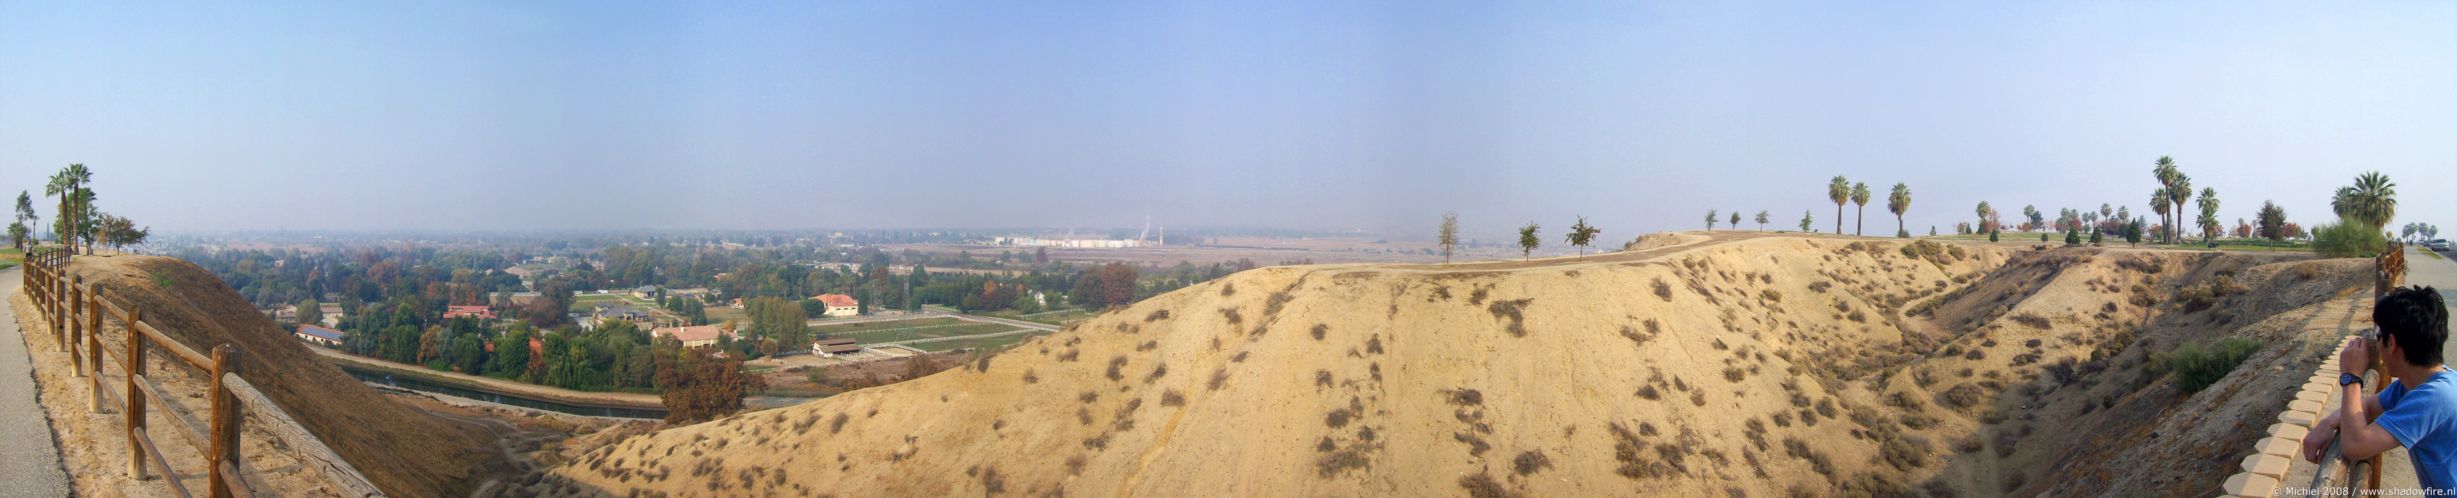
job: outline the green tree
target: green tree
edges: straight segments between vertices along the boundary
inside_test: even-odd
[[[1804,215],[1799,224],[1801,231],[1805,232],[1809,232],[1813,223],[1813,213],[1808,211],[1804,211]]]
[[[1537,223],[1532,222],[1527,225],[1519,229],[1519,245],[1522,249],[1522,254],[1523,260],[1529,258],[1533,250],[1537,249],[1540,243],[1539,233],[1540,227]]]
[[[810,342],[809,338],[808,317],[802,307],[795,303],[776,297],[758,297],[746,303],[745,310],[750,319],[749,329],[745,330],[747,336],[755,339],[775,341],[778,347],[807,348]]]
[[[1854,224],[1856,237],[1864,234],[1865,208],[1871,199],[1871,192],[1865,183],[1854,183],[1850,196],[1850,200],[1857,205],[1856,218]]]
[[[1991,206],[1989,202],[1983,200],[1978,203],[1974,211],[1979,220],[1974,225],[1975,230],[1979,232],[1993,232],[1996,228],[1997,211]]]
[[[150,229],[137,227],[134,222],[125,218],[107,213],[97,213],[94,225],[102,234],[103,238],[102,242],[116,249],[132,245],[141,245],[149,238]]]
[[[2069,227],[2066,232],[2065,240],[2065,244],[2069,246],[2081,244],[2082,240],[2080,236],[2078,227]]]
[[[77,241],[87,239],[85,226],[86,214],[90,208],[94,197],[90,189],[84,188],[92,179],[92,172],[79,162],[68,166],[53,175],[46,186],[46,195],[60,198],[59,216],[55,217],[55,231],[71,253],[76,252]]]
[[[1835,221],[1837,228],[1835,233],[1839,235],[1842,227],[1842,208],[1850,199],[1852,191],[1851,184],[1845,176],[1837,175],[1831,179],[1828,188],[1829,199],[1837,206],[1837,217]]]
[[[1572,245],[1577,247],[1579,257],[1583,260],[1583,250],[1594,238],[1601,230],[1588,224],[1583,216],[1579,216],[1564,238]]]
[[[2373,257],[2386,251],[2388,242],[2384,234],[2364,221],[2341,218],[2338,223],[2319,226],[2314,228],[2312,248],[2323,257],[2340,258]]]
[[[2180,169],[2170,156],[2161,156],[2154,162],[2153,175],[2160,185],[2153,195],[2151,203],[2155,212],[2160,213],[2162,225],[2170,227],[2176,225],[2169,220],[2170,211],[2169,206],[2172,199],[2177,179],[2182,176]]]
[[[2287,236],[2287,209],[2282,209],[2273,201],[2260,201],[2260,211],[2253,213],[2253,235],[2270,240],[2285,240]]]
[[[2369,172],[2357,177],[2354,185],[2338,190],[2332,201],[2333,210],[2344,220],[2370,225],[2375,232],[2394,219],[2397,207],[2395,184],[2387,177],[2377,172]]]
[[[2163,188],[2153,191],[2150,201],[2153,211],[2160,215],[2162,224],[2167,224],[2171,214],[2168,201],[2168,192]]]
[[[1988,232],[1988,240],[1993,243],[1994,242],[1999,242],[2001,230],[1992,230]]]
[[[320,305],[316,300],[311,298],[302,300],[296,303],[297,310],[295,315],[299,324],[319,324],[322,320]]]
[[[1888,199],[1887,209],[1898,218],[1898,236],[1902,238],[1908,238],[1908,233],[1903,218],[1912,202],[1912,192],[1905,183],[1898,182],[1892,189]],[[1932,226],[1932,236],[1934,231]]]
[[[1717,210],[1710,209],[1704,218],[1707,230],[1712,231],[1716,225],[1721,219]]]
[[[748,373],[743,367],[741,359],[716,356],[711,348],[672,348],[660,351],[656,358],[656,384],[661,390],[661,401],[669,413],[668,424],[685,424],[715,419],[742,410],[744,396],[767,388],[763,378]]]
[[[1457,215],[1455,211],[1443,213],[1438,235],[1438,242],[1445,264],[1450,263],[1457,241]]]
[[[1760,227],[1760,231],[1764,232],[1764,225],[1770,221],[1770,216],[1769,212],[1765,210],[1761,210],[1755,217],[1755,221]]]
[[[2224,227],[2217,216],[2220,205],[2220,201],[2216,196],[2214,188],[2206,187],[2201,190],[2197,203],[2199,214],[2197,221],[2203,233],[2205,243],[2213,240],[2223,233]]]
[[[1737,210],[1730,213],[1730,217],[1727,226],[1736,231],[1739,223],[1742,222],[1742,214]]]
[[[21,192],[17,199],[15,206],[14,222],[9,226],[8,233],[14,247],[23,250],[29,248],[32,237],[32,227],[38,223],[39,219],[35,211],[30,195],[26,190]]]
[[[2172,211],[2177,221],[2176,225],[2170,227],[2170,242],[2181,242],[2180,230],[2185,212],[2185,205],[2192,200],[2194,193],[2189,175],[2178,172],[2175,178],[2175,182],[2169,194],[2169,199],[2174,205]]]

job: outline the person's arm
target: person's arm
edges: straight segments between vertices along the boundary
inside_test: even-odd
[[[2373,420],[2382,412],[2377,398],[2364,395],[2360,384],[2349,384],[2340,387],[2341,409],[2334,415],[2341,454],[2345,458],[2352,460],[2368,459],[2400,445],[2399,441]],[[2341,354],[2341,372],[2361,374],[2372,362],[2372,350],[2367,339],[2356,339]],[[2315,424],[2316,429],[2331,426],[2326,424]]]
[[[2329,444],[2337,439],[2339,425],[2344,409],[2328,413],[2314,424],[2313,428],[2302,441],[2302,448],[2305,459],[2310,462],[2319,463]],[[2362,400],[2364,419],[2376,419],[2382,410],[2377,396],[2359,396]],[[2346,386],[2346,389],[2360,391],[2361,384]]]
[[[2343,407],[2336,416],[2341,455],[2350,460],[2360,460],[2367,459],[2399,446],[2400,442],[2373,420],[2380,411],[2377,400],[2363,394],[2359,384],[2345,386],[2342,390]]]

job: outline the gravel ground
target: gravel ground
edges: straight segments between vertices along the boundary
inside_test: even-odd
[[[67,481],[49,419],[38,402],[28,353],[12,311],[6,306],[0,306],[0,336],[0,366],[0,419],[14,422],[0,425],[0,482],[9,483],[0,487],[0,497],[56,497],[69,495]],[[22,282],[19,269],[0,270],[0,297],[17,293]]]

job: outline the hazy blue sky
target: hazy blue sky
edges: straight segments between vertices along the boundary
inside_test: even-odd
[[[1061,226],[1219,225],[1430,230],[1439,211],[1457,209],[1471,233],[1492,238],[1529,219],[1559,227],[1583,212],[1618,240],[1647,230],[1696,228],[1705,209],[1773,210],[1778,225],[1795,225],[1804,209],[1831,228],[1823,182],[1838,173],[1872,184],[1871,233],[1891,232],[1883,190],[1904,180],[1917,192],[1910,224],[1948,229],[1986,198],[2012,217],[2024,206],[2146,205],[2155,157],[2175,155],[2198,185],[2217,188],[2230,223],[2272,198],[2305,224],[2325,220],[2329,192],[2364,170],[2383,170],[2401,184],[2401,221],[2457,222],[2457,154],[2457,2],[1852,2],[1496,3],[1434,2],[849,2],[791,3],[303,2],[121,3],[0,0],[0,189],[40,191],[43,176],[72,161],[95,168],[102,206],[163,229]]]

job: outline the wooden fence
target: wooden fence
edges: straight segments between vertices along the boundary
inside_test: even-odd
[[[89,410],[105,414],[106,406],[121,409],[130,458],[129,475],[145,481],[151,468],[178,497],[194,496],[151,436],[146,415],[155,407],[175,426],[167,428],[204,453],[207,495],[217,498],[256,495],[241,473],[246,466],[241,450],[242,423],[251,411],[308,466],[320,468],[336,494],[369,498],[383,495],[356,470],[239,375],[241,351],[229,344],[216,344],[203,354],[173,339],[143,319],[143,311],[111,302],[101,286],[89,285],[65,272],[70,258],[68,252],[47,247],[26,254],[23,287],[50,326],[55,342],[73,360],[73,376],[85,378],[91,394]],[[195,415],[163,401],[171,398],[145,371],[149,348],[167,352],[172,363],[205,372],[210,380],[210,414],[202,425]],[[106,351],[101,337],[109,324],[119,324],[125,332],[124,351]],[[125,375],[122,386],[106,386],[102,378],[106,365],[119,367]]]

